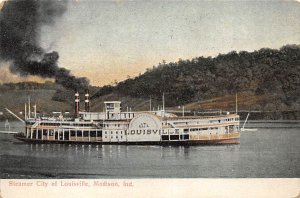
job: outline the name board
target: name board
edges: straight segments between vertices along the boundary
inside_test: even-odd
[[[129,135],[155,135],[168,134],[168,131],[155,129],[138,130],[136,130],[132,129],[132,130],[127,131],[126,134]],[[170,130],[169,134],[179,134],[179,132],[171,131]]]

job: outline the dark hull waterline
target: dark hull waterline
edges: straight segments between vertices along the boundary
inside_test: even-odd
[[[87,144],[108,145],[176,145],[180,146],[189,145],[212,145],[233,144],[238,144],[240,143],[239,138],[220,139],[206,140],[197,140],[167,141],[150,141],[130,142],[111,142],[91,141],[84,141],[56,140],[47,140],[31,139],[24,137],[16,135],[15,134],[15,138],[22,141],[31,143],[46,144]]]

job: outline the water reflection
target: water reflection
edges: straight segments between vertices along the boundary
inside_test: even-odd
[[[177,158],[187,160],[191,158],[190,154],[195,152],[206,153],[223,152],[221,153],[228,152],[232,154],[236,153],[238,154],[240,150],[240,145],[234,145],[212,146],[147,146],[125,145],[100,145],[68,144],[31,144],[25,144],[25,148],[29,147],[30,153],[37,155],[41,153],[49,154],[54,155],[70,157],[74,155],[79,157],[90,158],[96,158],[104,160],[115,159],[131,159],[140,155],[146,155],[146,154],[155,156],[159,154],[161,160]]]
[[[161,156],[162,159],[173,158],[181,157],[188,158],[189,156],[189,147],[183,146],[161,146],[160,152]]]

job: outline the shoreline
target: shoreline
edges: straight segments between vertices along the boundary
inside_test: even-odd
[[[300,123],[300,119],[248,119],[247,123]],[[19,121],[19,120],[13,117],[6,118],[2,118],[2,116],[0,116],[0,122],[5,122],[7,120],[11,122]],[[245,123],[243,122],[246,120],[242,119],[240,121],[241,123]]]

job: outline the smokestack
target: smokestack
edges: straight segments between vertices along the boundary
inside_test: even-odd
[[[90,90],[86,89],[85,96],[85,111],[88,112],[90,111],[90,106],[89,95],[89,91]]]
[[[78,118],[79,116],[79,105],[80,101],[79,97],[79,93],[77,90],[75,93],[75,115],[74,113],[75,118]]]

